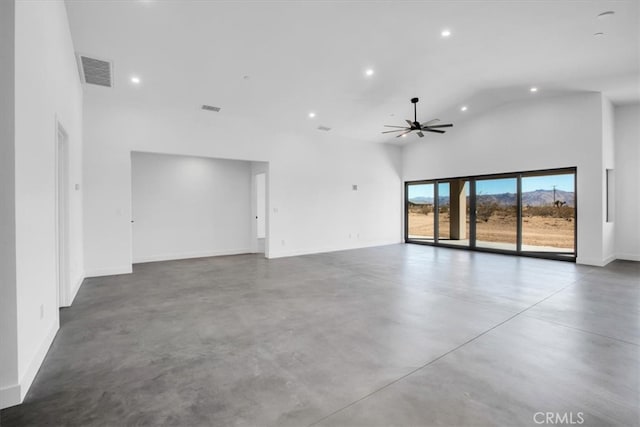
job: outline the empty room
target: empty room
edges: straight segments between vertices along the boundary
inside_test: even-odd
[[[640,424],[640,9],[639,1],[471,0],[426,1],[0,0],[0,426],[530,426],[545,425],[634,426]]]

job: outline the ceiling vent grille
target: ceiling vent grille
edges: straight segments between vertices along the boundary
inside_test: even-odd
[[[319,128],[316,129],[323,131],[327,131],[327,132],[331,130],[332,129],[326,126],[321,126],[323,125],[317,127]]]
[[[111,61],[98,59],[78,54],[78,61],[80,69],[81,78],[84,83],[97,85],[105,87],[113,87],[112,77],[113,73],[113,65]]]
[[[201,109],[202,108],[204,110],[216,112],[219,112],[221,109],[222,108],[208,105],[202,105]]]

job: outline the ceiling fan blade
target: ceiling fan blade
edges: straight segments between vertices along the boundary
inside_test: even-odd
[[[386,131],[380,132],[383,134],[397,132],[402,132],[408,130],[405,128],[402,129]]]
[[[438,128],[453,127],[453,124],[444,124],[440,125],[436,125],[424,126],[422,127],[434,128]]]
[[[400,126],[388,125],[384,125],[384,127],[400,128],[407,128],[404,126]]]
[[[414,125],[414,123],[407,119],[406,121],[409,125],[411,127],[415,126]]]
[[[446,132],[444,131],[434,129],[426,128],[421,129],[424,131],[438,133],[444,134]]]
[[[408,130],[407,130],[403,133],[396,136],[396,138],[401,137],[411,132],[412,130],[410,129]]]
[[[435,123],[439,122],[441,120],[436,118],[436,119],[431,120],[423,123],[420,125],[423,127],[428,126]]]
[[[424,138],[424,134],[420,131],[419,132],[418,130],[417,135],[422,138],[423,136]]]

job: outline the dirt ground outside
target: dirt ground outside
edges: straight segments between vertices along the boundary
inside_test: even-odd
[[[543,246],[570,249],[574,249],[574,219],[559,218],[544,216],[523,216],[523,245]],[[476,239],[482,241],[506,243],[516,243],[516,236],[517,218],[511,215],[507,216],[500,213],[494,213],[485,221],[477,221],[476,226]],[[434,212],[426,213],[410,212],[408,222],[409,235],[429,237],[434,237]],[[439,217],[440,233],[439,239],[449,238],[449,213],[440,213]],[[467,220],[467,238],[468,236],[469,225]]]

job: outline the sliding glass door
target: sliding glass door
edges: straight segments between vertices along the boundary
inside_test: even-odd
[[[438,192],[438,214],[437,218],[438,224],[437,231],[438,241],[449,240],[451,235],[450,218],[450,182],[438,182],[437,186]]]
[[[561,259],[576,259],[576,172],[575,168],[526,172],[458,178],[437,179],[405,183],[405,241],[409,243],[420,243],[454,247],[463,247],[486,251],[502,252]]]
[[[459,179],[454,180],[438,181],[438,201],[437,208],[439,213],[438,220],[438,243],[445,245],[469,246],[470,238],[470,219],[469,196],[469,180]]]
[[[575,254],[576,220],[575,187],[575,173],[543,174],[528,173],[522,175],[522,251],[533,253],[553,253],[569,256]]]
[[[475,187],[476,219],[476,226],[475,247],[515,251],[517,247],[517,225],[518,221],[517,208],[517,176],[497,179],[477,179]]]
[[[434,242],[435,230],[434,199],[435,200],[434,183],[418,183],[407,185],[406,192],[407,197],[406,206],[407,213],[406,217],[407,231],[407,238],[414,241],[427,242]]]

